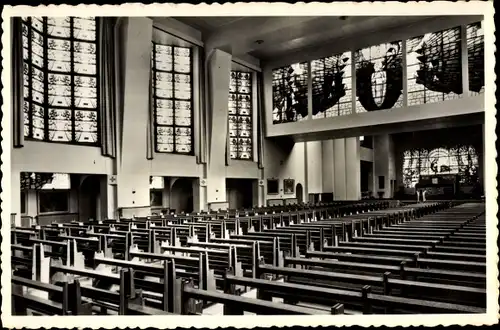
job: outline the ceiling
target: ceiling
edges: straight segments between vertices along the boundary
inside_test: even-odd
[[[249,54],[261,60],[267,60],[274,59],[299,50],[329,44],[344,38],[354,38],[358,36],[365,36],[370,33],[377,31],[394,29],[412,24],[418,24],[433,17],[427,16],[305,16],[254,17],[247,16],[245,17],[174,17],[179,21],[201,31],[206,45],[212,47],[231,51],[233,55]]]

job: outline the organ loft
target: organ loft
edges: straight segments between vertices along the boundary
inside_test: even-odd
[[[485,31],[483,15],[427,16],[249,16],[99,17],[18,15],[10,18],[11,62],[11,167],[10,178],[10,256],[11,314],[17,316],[56,315],[254,315],[481,314],[486,312],[486,184],[493,179],[485,169]]]

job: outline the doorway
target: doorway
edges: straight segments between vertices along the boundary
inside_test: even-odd
[[[302,202],[303,204],[303,188],[301,184],[302,183],[297,183],[295,191],[296,191],[296,195],[297,203],[301,204]]]

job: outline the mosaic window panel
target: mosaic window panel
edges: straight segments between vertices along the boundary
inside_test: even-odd
[[[431,103],[460,98],[463,91],[462,83],[461,60],[461,32],[460,27],[450,29],[415,37],[407,40],[407,77],[408,99],[408,106]]]
[[[438,148],[430,150],[421,149],[415,150],[408,150],[403,153],[403,180],[405,188],[414,188],[419,181],[420,175],[454,174],[459,176],[461,184],[472,185],[478,181],[478,156],[475,149],[471,146],[459,146],[451,148]]]
[[[22,19],[23,41],[24,77],[24,133],[25,137],[43,141],[64,142],[94,145],[98,143],[99,133],[98,128],[99,119],[98,110],[99,90],[97,74],[97,22],[95,18],[89,17],[26,17]]]
[[[188,48],[153,43],[152,65],[153,77],[152,81],[153,87],[153,105],[155,133],[156,147],[156,152],[188,154],[192,154],[193,150],[193,140],[192,81],[192,50]]]
[[[252,74],[247,72],[231,71],[230,80],[230,86],[228,110],[229,147],[230,159],[252,160],[253,125],[252,124]]]
[[[301,121],[308,118],[308,83],[309,75],[307,62],[303,62],[294,64],[273,70],[273,124]]]
[[[311,61],[312,89],[312,101],[313,105],[312,114],[314,119],[352,114],[352,91],[351,68],[351,52],[345,52],[345,53]]]
[[[403,100],[402,90],[403,86],[402,47],[402,41],[395,41],[357,50],[354,54],[356,69],[356,112],[362,112],[382,110],[401,107]]]
[[[467,39],[468,61],[469,89],[470,96],[476,95],[484,93],[484,35],[483,22],[478,22],[467,25]]]

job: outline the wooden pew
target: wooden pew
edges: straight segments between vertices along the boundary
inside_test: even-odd
[[[300,284],[281,283],[267,280],[243,278],[227,275],[226,278],[228,288],[232,285],[243,285],[256,288],[260,291],[258,294],[262,299],[270,300],[273,296],[290,300],[319,303],[331,306],[333,304],[342,303],[345,307],[354,308],[361,308],[363,314],[371,314],[374,308],[378,307],[384,309],[388,307],[394,310],[404,310],[407,312],[420,313],[424,312],[443,313],[484,313],[484,308],[475,307],[432,301],[375,294],[370,293],[372,287],[368,286],[364,286],[361,292],[326,288]]]

